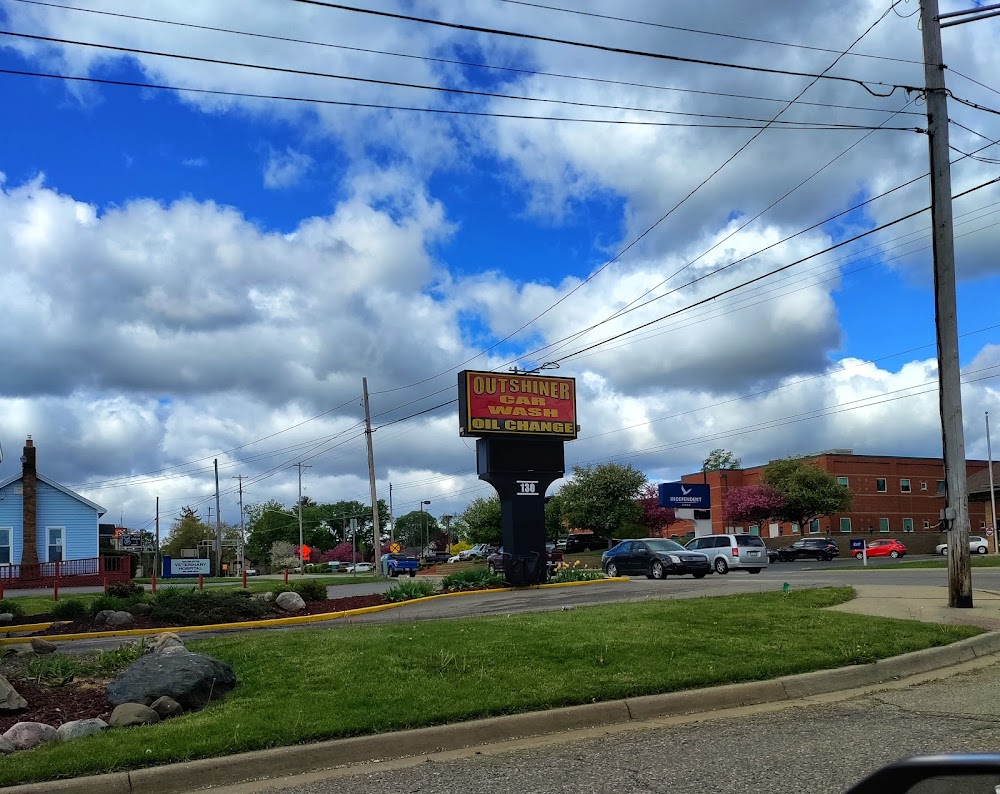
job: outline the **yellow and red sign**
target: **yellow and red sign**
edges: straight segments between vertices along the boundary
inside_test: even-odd
[[[569,378],[557,378],[533,375],[505,374],[491,372],[463,371],[458,374],[459,398],[460,436],[484,436],[498,434],[540,436],[567,439],[577,438],[575,379]]]

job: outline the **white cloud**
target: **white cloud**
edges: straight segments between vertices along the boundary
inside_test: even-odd
[[[264,171],[264,186],[270,189],[280,189],[292,187],[300,183],[314,163],[309,155],[288,148],[283,152],[271,152]]]

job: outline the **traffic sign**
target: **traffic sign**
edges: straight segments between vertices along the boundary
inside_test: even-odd
[[[991,537],[994,533],[994,531],[992,527],[986,529],[986,535]]]
[[[395,542],[395,541],[390,544],[389,549],[390,553],[397,554],[402,552],[403,547],[399,542]]]

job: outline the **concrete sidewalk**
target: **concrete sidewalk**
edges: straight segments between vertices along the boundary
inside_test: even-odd
[[[974,625],[987,630],[1000,630],[1000,593],[987,590],[973,590],[973,607],[968,610],[948,607],[948,586],[853,585],[858,596],[854,600],[829,609],[843,612],[937,623]]]

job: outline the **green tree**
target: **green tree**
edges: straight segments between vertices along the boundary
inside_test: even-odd
[[[604,538],[635,536],[643,534],[640,523],[641,509],[637,501],[646,482],[645,474],[630,465],[608,463],[596,467],[578,466],[573,468],[573,477],[559,492],[562,514],[572,528],[587,529]]]
[[[502,541],[501,506],[499,497],[494,495],[489,497],[479,497],[473,499],[462,514],[460,519],[466,524],[466,530],[463,537],[473,544],[485,543],[499,545]]]
[[[773,487],[784,500],[784,506],[772,516],[777,519],[795,524],[804,530],[811,520],[848,511],[854,498],[847,487],[838,484],[836,477],[824,471],[814,464],[800,459],[789,458],[774,461],[765,468],[761,478],[764,483]]]
[[[298,518],[296,512],[285,508],[280,502],[270,500],[266,502],[246,505],[244,509],[247,540],[247,557],[257,564],[263,564],[271,561],[270,555],[273,544],[279,541],[298,545]]]
[[[171,525],[167,539],[162,548],[162,553],[167,556],[180,557],[182,549],[198,548],[199,541],[208,540],[214,537],[214,525],[211,529],[201,521],[197,513],[190,506],[185,506],[180,514]]]
[[[710,453],[703,463],[703,471],[737,470],[742,468],[742,461],[731,452],[721,448],[717,448]]]
[[[395,538],[407,547],[424,547],[430,538],[440,531],[437,520],[427,510],[421,511],[410,512],[397,518],[395,524]]]
[[[561,535],[565,534],[566,528],[563,522],[562,498],[559,493],[547,498],[545,506],[545,520],[546,538],[553,541],[557,540]]]

